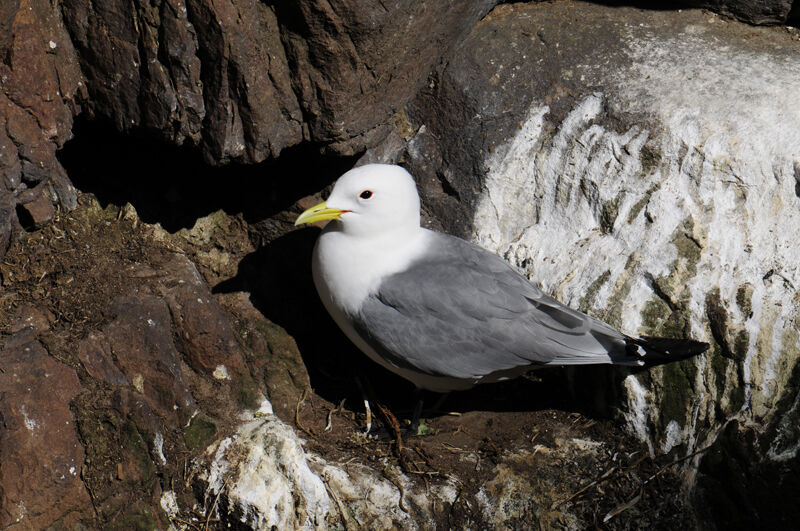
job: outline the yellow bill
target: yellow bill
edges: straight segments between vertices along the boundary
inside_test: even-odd
[[[326,202],[323,202],[304,211],[295,221],[295,227],[303,224],[340,218],[341,214],[348,211],[335,208],[328,208]]]

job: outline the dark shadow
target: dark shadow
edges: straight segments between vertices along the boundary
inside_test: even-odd
[[[296,340],[315,392],[333,404],[347,398],[348,407],[360,413],[363,396],[356,381],[357,376],[370,398],[387,405],[398,414],[408,418],[414,405],[412,384],[375,363],[357,349],[338,328],[324,308],[315,291],[311,274],[311,253],[320,229],[302,228],[280,237],[242,259],[235,277],[214,287],[214,292],[247,291],[253,303],[264,316],[284,328]],[[609,418],[618,406],[619,398],[616,394],[626,369],[606,367],[583,367],[575,369],[552,368],[533,372],[533,378],[522,377],[510,381],[476,386],[471,390],[450,393],[441,406],[441,411],[529,411],[549,409],[579,412],[590,417]],[[438,394],[428,393],[425,399],[429,409],[439,400]],[[436,416],[437,412],[427,409],[426,415]]]
[[[58,157],[76,188],[83,192],[95,194],[102,206],[132,204],[141,219],[147,223],[160,223],[169,233],[193,226],[197,219],[220,209],[230,214],[241,214],[248,223],[255,223],[284,210],[303,197],[319,191],[352,166],[356,158],[343,158],[320,155],[320,146],[305,144],[285,150],[278,159],[254,165],[231,164],[224,166],[213,166],[206,163],[196,148],[189,146],[178,147],[151,138],[144,132],[122,134],[103,122],[78,119],[73,129],[74,137],[58,152]]]
[[[643,10],[662,11],[673,11],[681,9],[709,9],[724,16],[731,17],[750,24],[746,15],[742,16],[743,6],[745,14],[748,9],[746,1],[739,4],[732,2],[726,5],[720,6],[720,2],[706,2],[702,5],[689,1],[655,1],[651,2],[639,0],[588,0],[590,3],[612,7],[630,7]],[[785,26],[800,27],[800,2],[794,1],[786,17]],[[781,25],[777,20],[765,25]]]
[[[612,7],[631,7],[644,10],[659,11],[672,11],[682,9],[689,9],[693,7],[688,2],[672,1],[662,1],[624,0],[589,0],[590,3]]]
[[[787,25],[792,26],[796,28],[800,28],[800,3],[796,0],[795,1],[787,17]]]

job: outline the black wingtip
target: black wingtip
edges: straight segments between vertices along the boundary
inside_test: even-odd
[[[700,355],[709,349],[710,345],[704,342],[688,339],[678,339],[645,336],[638,338],[626,337],[626,348],[628,356],[638,361],[641,366],[653,366],[686,359]]]

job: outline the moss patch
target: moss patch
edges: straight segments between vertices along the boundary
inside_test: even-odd
[[[776,372],[789,375],[785,381],[781,382],[779,396],[775,402],[775,411],[783,412],[776,420],[772,422],[761,438],[763,448],[768,448],[777,455],[790,451],[800,437],[800,375],[800,365],[797,361],[799,355],[797,346],[798,331],[787,327],[783,337],[785,353],[784,359],[793,364],[792,368],[785,367]]]
[[[687,218],[674,234],[672,240],[677,250],[678,255],[670,268],[671,274],[653,280],[652,285],[655,297],[646,303],[642,311],[642,327],[645,334],[649,335],[675,338],[688,337],[691,332],[690,294],[686,282],[695,275],[703,249],[693,235],[693,222],[691,218]],[[659,418],[661,431],[671,419],[684,425],[691,408],[691,398],[694,394],[694,384],[698,370],[694,362],[688,360],[683,362],[668,364],[651,371],[654,385],[661,387],[659,406],[660,413]],[[713,291],[707,304],[717,308],[721,323],[727,322],[727,314],[721,304],[717,290],[715,298]],[[727,366],[724,362],[717,366],[719,380],[724,382]]]
[[[588,311],[594,303],[598,292],[603,285],[607,282],[610,276],[610,270],[606,270],[592,282],[586,290],[585,293],[581,299],[579,305],[579,309],[584,312]]]
[[[641,313],[642,319],[642,325],[647,335],[659,335],[658,331],[660,330],[661,326],[671,314],[671,309],[669,305],[661,299],[655,298],[648,301],[644,306]]]
[[[655,187],[647,191],[643,197],[638,201],[634,204],[629,213],[627,219],[627,223],[631,224],[641,212],[645,206],[649,201],[655,189]]]
[[[610,305],[601,317],[602,320],[615,327],[619,328],[621,325],[621,317],[623,309],[627,303],[627,299],[633,284],[633,278],[630,272],[633,271],[638,260],[636,253],[633,253],[628,259],[625,265],[623,274],[619,276],[615,285],[613,293],[610,298]]]
[[[641,174],[644,177],[652,173],[654,169],[660,165],[662,158],[660,151],[646,144],[642,149],[640,153],[641,166],[642,166]]]
[[[149,508],[143,508],[139,510],[134,510],[124,515],[116,521],[112,521],[107,529],[114,530],[123,530],[150,531],[158,529],[157,521]]]
[[[217,432],[217,426],[211,421],[202,415],[198,415],[193,419],[188,427],[184,431],[184,438],[187,448],[192,451],[196,451],[206,447],[210,442],[212,438]]]
[[[668,276],[654,279],[652,288],[657,297],[646,304],[643,310],[642,315],[645,332],[650,335],[662,335],[668,337],[686,337],[690,331],[690,310],[688,306],[690,295],[686,286],[688,280],[696,275],[697,265],[701,257],[702,249],[699,243],[693,236],[694,223],[689,216],[676,231],[671,241],[677,249],[678,255],[670,268],[671,272]]]
[[[612,232],[614,224],[619,214],[619,196],[613,200],[607,201],[603,203],[600,220],[600,225],[602,233],[608,234]]]
[[[130,464],[135,466],[136,470],[127,472],[135,476],[144,484],[148,483],[155,477],[155,467],[149,454],[147,444],[136,426],[133,422],[126,422],[122,427],[121,434],[123,446],[131,458]]]
[[[736,302],[742,313],[745,319],[749,318],[752,313],[752,303],[753,287],[749,284],[743,284],[737,289],[736,298]]]
[[[722,301],[719,288],[716,287],[706,295],[705,307],[710,329],[715,342],[718,344],[721,355],[729,359],[736,359],[733,350],[733,346],[729,338],[729,315]]]
[[[260,405],[260,401],[263,396],[256,382],[246,369],[240,376],[238,394],[239,401],[245,409],[256,410]]]
[[[690,411],[691,398],[694,394],[694,384],[698,370],[694,363],[690,361],[672,363],[661,366],[661,383],[663,391],[660,406],[661,418],[665,426],[669,421],[676,420],[682,425]]]

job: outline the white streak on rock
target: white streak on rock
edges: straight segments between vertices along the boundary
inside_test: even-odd
[[[23,415],[24,423],[27,429],[32,432],[41,426],[36,419],[29,417],[26,408],[24,404],[20,406],[20,411]]]
[[[161,464],[162,465],[166,465],[167,461],[163,452],[164,438],[161,432],[156,432],[154,439],[154,451],[156,456]]]
[[[627,392],[628,408],[627,406],[626,420],[631,431],[639,440],[651,445],[649,429],[649,416],[648,393],[638,380],[634,375],[628,375],[624,380],[624,385]],[[651,455],[654,449],[650,446]]]
[[[664,454],[668,453],[676,446],[680,445],[683,441],[683,431],[677,421],[671,420],[667,425],[662,450]]]
[[[174,491],[168,490],[163,492],[160,501],[160,506],[164,511],[170,518],[174,518],[179,512],[179,507],[177,503],[176,497]]]

